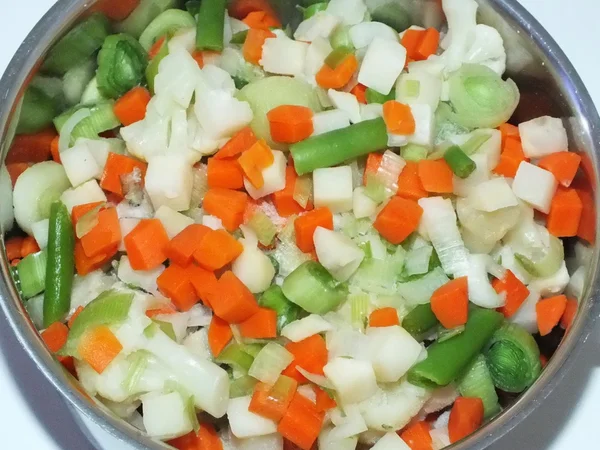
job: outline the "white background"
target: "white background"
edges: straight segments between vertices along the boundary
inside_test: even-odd
[[[23,352],[0,313],[0,430],[1,448],[34,450],[87,450],[91,448],[75,424],[58,395]],[[585,345],[573,368],[559,387],[543,405],[511,434],[492,447],[493,450],[511,450],[517,448],[529,450],[565,450],[598,447],[598,420],[600,408],[600,332],[595,332]],[[583,79],[597,105],[600,105],[600,59],[597,47],[597,34],[600,5],[599,0],[519,0],[542,23],[567,54]],[[0,0],[4,7],[0,16],[0,74],[4,70],[10,59],[31,28],[52,4],[55,0],[30,0],[18,1]]]

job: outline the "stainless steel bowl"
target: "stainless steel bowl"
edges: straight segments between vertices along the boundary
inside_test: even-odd
[[[579,151],[587,161],[590,191],[596,193],[598,168],[600,163],[600,119],[586,88],[563,52],[538,22],[514,0],[480,0],[479,21],[496,27],[504,37],[508,55],[508,75],[516,81],[521,91],[521,102],[514,116],[517,122],[546,114],[562,118],[569,132],[571,150]],[[137,449],[166,449],[165,445],[150,439],[131,426],[116,418],[86,395],[76,380],[64,372],[47,351],[20,300],[11,279],[9,262],[2,251],[1,261],[0,304],[25,351],[30,355],[40,369],[71,406],[85,417],[86,422],[96,424],[125,445]],[[453,449],[482,449],[487,447],[512,429],[539,406],[563,378],[578,351],[590,333],[600,312],[597,246],[594,242],[594,256],[589,268],[585,292],[576,320],[549,364],[535,384],[500,415],[467,439],[454,445]],[[22,94],[24,85],[50,46],[96,2],[88,0],[60,0],[40,21],[22,44],[12,60],[0,82],[0,129],[3,133],[0,143],[2,161],[10,144],[7,140],[8,130],[17,102]],[[444,22],[439,0],[371,0],[374,4],[403,9],[412,24],[438,26]],[[300,21],[294,6],[298,2],[294,0],[274,0],[273,4],[291,25]],[[597,211],[598,197],[594,195],[593,205],[587,205]],[[10,208],[5,199],[0,199],[0,208]]]

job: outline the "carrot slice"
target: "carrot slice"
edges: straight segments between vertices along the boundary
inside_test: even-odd
[[[280,421],[286,412],[296,392],[298,385],[297,381],[285,376],[281,376],[273,386],[265,383],[260,382],[256,384],[248,410],[263,417],[267,418],[276,422]]]
[[[573,299],[568,299],[566,304],[565,311],[561,319],[560,324],[561,328],[568,330],[572,324],[577,314],[579,304],[577,300]]]
[[[445,328],[450,329],[463,325],[467,322],[468,314],[468,292],[467,277],[460,277],[450,281],[436,290],[431,297],[431,308],[436,317]]]
[[[428,192],[423,187],[418,171],[418,163],[411,161],[407,161],[406,165],[400,174],[398,180],[398,188],[397,195],[409,199],[417,201],[421,198],[424,198],[428,196]]]
[[[83,248],[86,256],[92,258],[99,254],[105,253],[109,250],[120,244],[122,238],[118,216],[116,208],[112,207],[99,211],[97,218],[98,222],[91,230],[80,239]]]
[[[256,11],[263,11],[273,16],[277,16],[276,15],[275,11],[271,5],[268,0],[234,0],[228,4],[228,11],[230,16],[242,20],[249,14]]]
[[[525,284],[524,284],[516,277],[512,271],[507,270],[503,279],[496,279],[491,283],[497,293],[506,292],[506,301],[504,306],[498,310],[506,317],[509,318],[515,314],[529,295],[529,291]]]
[[[142,219],[138,225],[123,239],[124,243],[131,265],[134,270],[150,270],[157,267],[163,263],[167,258],[165,250],[169,242],[168,236],[160,220],[156,219]]]
[[[36,253],[40,251],[40,247],[38,246],[37,242],[33,237],[29,236],[25,238],[24,239],[21,245],[21,252],[20,250],[21,256],[19,257],[24,258],[31,254]]]
[[[333,215],[329,208],[323,207],[309,212],[299,217],[294,221],[294,225],[296,237],[296,243],[299,249],[305,253],[311,252],[314,248],[313,236],[317,227],[321,227],[333,230]]]
[[[453,193],[453,173],[451,169],[444,159],[438,160],[422,160],[418,162],[418,174],[424,190],[430,193],[443,194]]]
[[[198,296],[206,306],[212,308],[210,300],[213,296],[218,295],[218,282],[214,273],[197,266],[191,264],[190,268],[191,274],[190,280]]]
[[[211,305],[216,315],[222,319],[229,323],[236,324],[243,322],[255,314],[259,311],[259,307],[253,295],[248,289],[231,271],[227,271],[221,277],[218,282],[218,295],[211,297]]]
[[[274,161],[274,155],[267,143],[262,139],[258,141],[247,150],[238,158],[238,162],[241,167],[244,174],[256,189],[263,188],[264,182],[262,171],[272,165]]]
[[[243,174],[240,166],[236,160],[229,160],[210,158],[207,165],[207,176],[208,186],[211,188],[223,188],[236,190],[244,187]]]
[[[267,31],[270,31],[271,28],[280,28],[281,24],[276,16],[270,14],[263,10],[264,11],[254,11],[248,14],[242,21],[252,29],[259,29]]]
[[[257,312],[239,325],[239,330],[242,336],[249,339],[269,339],[277,337],[277,314],[274,310],[266,308],[260,308]]]
[[[350,54],[343,59],[334,70],[325,63],[316,75],[317,84],[324,89],[340,89],[346,85],[350,81],[357,70],[359,65],[356,55]]]
[[[556,237],[572,237],[577,235],[583,211],[583,204],[576,190],[562,187],[559,187],[555,194],[551,203],[550,211],[547,217],[546,225],[549,232]]]
[[[206,213],[213,215],[221,219],[224,227],[231,232],[235,231],[243,222],[243,217],[248,201],[248,194],[230,189],[216,188],[211,188],[205,195],[203,202],[203,207]]]
[[[208,331],[208,343],[213,357],[217,357],[232,339],[233,335],[231,327],[228,323],[216,316],[213,316]]]
[[[528,161],[524,154],[520,139],[509,136],[504,141],[503,148],[498,165],[493,170],[496,174],[511,178],[514,178],[521,162]]]
[[[13,163],[5,165],[11,179],[13,189],[17,180],[22,173],[30,167],[30,163]]]
[[[234,135],[213,157],[215,159],[226,159],[235,157],[247,150],[258,141],[251,128],[249,127],[245,127]]]
[[[460,397],[456,399],[451,411],[448,424],[450,442],[454,443],[468,436],[477,430],[483,422],[484,416],[484,408],[482,400],[479,398]]]
[[[412,450],[433,450],[433,442],[430,433],[431,428],[429,423],[425,421],[420,421],[410,425],[403,430],[400,436],[411,449]]]
[[[237,240],[224,230],[209,230],[200,242],[196,250],[193,254],[193,258],[203,267],[209,270],[218,270],[230,263],[242,253],[244,247]]]
[[[74,254],[76,270],[79,276],[84,276],[100,268],[109,262],[116,254],[118,250],[118,245],[112,248],[103,253],[98,254],[92,258],[87,257],[80,241],[76,241]]]
[[[197,434],[193,432],[193,431],[185,435],[167,442],[171,446],[176,448],[179,450],[223,450],[223,444],[213,425],[209,423],[201,423]]]
[[[56,130],[49,128],[37,133],[31,134],[24,134],[16,135],[9,150],[5,160],[5,164],[20,163],[34,163],[46,161],[51,158],[51,148],[52,142],[57,135]]]
[[[551,154],[542,158],[538,163],[539,167],[551,172],[562,186],[569,187],[576,175],[582,160],[581,156],[573,152],[565,151]]]
[[[66,344],[69,331],[66,325],[60,322],[55,322],[47,328],[41,332],[41,337],[45,344],[52,353],[56,353]]]
[[[370,153],[367,158],[366,163],[365,170],[363,176],[363,185],[367,186],[368,176],[371,175],[376,175],[381,165],[383,158],[383,154],[379,153]]]
[[[326,391],[322,389],[317,386],[313,386],[313,390],[315,391],[316,397],[316,405],[318,411],[325,412],[337,406],[336,402]]]
[[[595,194],[587,189],[577,189],[576,191],[580,198],[583,206],[581,218],[577,232],[577,236],[593,245],[595,244],[596,234],[596,217]]]
[[[366,96],[366,92],[367,88],[365,85],[359,83],[350,91],[357,99],[359,103],[363,104],[367,104]]]
[[[123,176],[132,173],[136,168],[140,170],[142,179],[144,179],[147,167],[147,164],[125,155],[116,154],[111,152],[108,156],[107,160],[100,183],[100,186],[105,190],[122,196],[124,195],[121,178]]]
[[[415,133],[416,125],[410,106],[392,100],[384,103],[383,108],[383,117],[387,128],[390,133],[402,135],[410,135]]]
[[[417,61],[422,60],[428,59],[431,55],[435,54],[439,46],[440,38],[440,33],[437,29],[433,28],[428,28],[423,34],[419,43],[415,51],[413,59]]]
[[[369,317],[369,327],[386,327],[398,325],[400,324],[397,311],[395,308],[389,307],[378,309],[372,312]]]
[[[135,87],[116,101],[113,108],[115,114],[121,123],[125,126],[127,126],[142,120],[145,118],[147,107],[151,99],[151,94],[145,87]]]
[[[21,250],[24,239],[23,237],[14,237],[5,241],[5,247],[8,260],[21,259]]]
[[[374,223],[375,229],[387,240],[395,245],[399,244],[404,241],[407,237],[417,229],[423,212],[423,210],[415,201],[396,196],[391,199],[378,215]]]
[[[324,419],[324,413],[319,411],[314,403],[302,395],[296,392],[292,399],[288,408],[278,426],[278,432],[286,439],[292,442],[303,450],[310,450],[317,438],[321,430]]]
[[[301,205],[294,199],[294,195],[296,183],[298,177],[293,167],[288,165],[286,168],[286,187],[282,190],[272,194],[272,199],[279,215],[285,218],[305,212]],[[306,210],[312,209],[312,204],[308,203]]]
[[[281,105],[271,110],[266,114],[269,121],[271,135],[274,141],[284,143],[292,144],[304,140],[311,136],[314,130],[313,119],[313,111],[309,108],[301,106],[291,105]]]
[[[93,11],[101,12],[113,21],[121,21],[128,17],[136,8],[139,4],[141,0],[98,0],[91,9]]]
[[[74,227],[76,226],[81,217],[96,208],[104,202],[95,202],[79,205],[74,206],[71,212],[71,219]]]
[[[536,304],[537,322],[540,335],[543,336],[548,335],[556,325],[558,325],[565,311],[567,304],[567,298],[563,295],[559,295],[554,297],[543,299]]]
[[[160,291],[173,302],[174,305],[181,311],[187,311],[193,307],[197,302],[198,298],[191,282],[191,274],[188,269],[173,263],[169,265],[157,279],[157,284]]]
[[[258,66],[262,57],[262,49],[266,39],[276,37],[276,35],[270,31],[258,29],[250,29],[248,33],[242,49],[243,55],[246,60],[247,61]]]
[[[169,260],[181,266],[186,267],[191,263],[193,254],[198,248],[205,235],[211,231],[211,229],[201,224],[191,224],[173,238],[167,245],[165,249],[165,253]]]
[[[67,324],[69,328],[72,328],[72,326],[75,321],[81,312],[83,311],[84,307],[80,305],[73,313],[69,319]]]
[[[299,342],[290,342],[285,347],[288,351],[294,355],[294,359],[290,365],[283,371],[283,374],[295,379],[302,384],[308,381],[297,369],[298,366],[311,373],[323,375],[323,367],[327,364],[328,358],[328,353],[325,341],[321,336],[317,334],[309,337]]]
[[[117,338],[107,326],[102,325],[86,332],[82,337],[78,346],[77,350],[82,359],[88,363],[97,373],[101,374],[121,351],[124,348]]]

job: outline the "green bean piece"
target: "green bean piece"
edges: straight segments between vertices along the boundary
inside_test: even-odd
[[[277,285],[273,285],[264,292],[263,292],[258,301],[261,307],[268,308],[276,311],[277,315],[277,325],[278,333],[288,324],[298,319],[301,311],[297,305],[289,301],[284,295],[281,288]]]
[[[138,85],[142,82],[145,70],[148,63],[146,52],[139,42],[130,36],[125,34],[110,35],[105,41],[98,55],[98,62],[97,79],[99,91],[106,97],[116,99]]]
[[[396,96],[395,89],[392,89],[388,95],[382,94],[375,90],[371,88],[367,88],[365,93],[366,99],[368,104],[383,104],[388,101],[395,100]]]
[[[463,179],[468,177],[472,172],[476,170],[476,163],[458,146],[451,146],[444,154],[444,158],[455,175]]]
[[[344,162],[372,152],[387,148],[388,136],[385,121],[381,118],[361,122],[351,126],[312,137],[290,146],[290,150],[293,157],[298,175],[303,175],[319,168],[333,167]]]
[[[205,50],[222,52],[224,45],[224,23],[226,4],[226,0],[203,0],[198,14],[197,27],[196,48],[199,50]]]
[[[202,2],[198,0],[190,0],[185,3],[185,7],[188,12],[195,17],[198,13],[199,15],[200,7]]]
[[[46,269],[45,295],[44,297],[43,312],[44,326],[46,327],[57,321],[62,321],[70,309],[71,291],[74,274],[74,255],[75,237],[70,215],[65,205],[61,202],[56,202],[51,205],[49,224],[47,252],[48,258]]]
[[[463,333],[445,341],[432,344],[427,350],[428,354],[426,359],[413,366],[408,373],[408,381],[416,385],[433,388],[447,385],[458,378],[475,357],[481,352],[488,343],[494,333],[502,324],[504,320],[503,315],[493,310],[476,308],[472,310]]]
[[[51,124],[54,117],[57,113],[57,106],[53,100],[41,90],[31,85],[25,92],[19,118],[17,129],[17,133],[21,134],[26,133],[37,133]]]
[[[406,329],[412,336],[419,337],[433,328],[439,323],[438,320],[433,312],[429,303],[420,305],[411,310],[402,322],[402,327]]]

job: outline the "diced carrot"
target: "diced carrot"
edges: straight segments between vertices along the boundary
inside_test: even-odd
[[[425,30],[413,29],[407,29],[404,33],[402,37],[401,42],[402,46],[406,49],[407,53],[407,57],[415,61],[418,55],[417,52],[421,42],[425,35]]]
[[[583,208],[583,204],[576,190],[562,187],[559,187],[556,192],[551,203],[550,211],[547,217],[546,225],[549,232],[556,237],[571,237],[576,236],[582,216]]]
[[[292,362],[283,372],[283,374],[295,379],[300,383],[304,383],[308,380],[297,370],[297,366],[313,374],[323,375],[323,367],[327,364],[328,358],[328,353],[325,341],[320,335],[316,334],[305,339],[299,342],[290,342],[284,347],[295,357]]]
[[[565,311],[567,304],[567,298],[563,295],[559,295],[550,298],[546,298],[538,301],[536,308],[538,329],[541,336],[548,335],[554,327],[558,325]]]
[[[448,425],[448,430],[451,443],[454,443],[468,436],[477,430],[483,422],[484,416],[484,406],[481,398],[457,397],[451,410]]]
[[[564,151],[551,154],[540,159],[538,163],[539,167],[551,172],[562,186],[569,187],[576,175],[582,160],[581,156],[576,153],[567,151]]]
[[[467,277],[459,277],[446,283],[435,291],[431,298],[431,308],[436,317],[445,328],[450,329],[463,325],[467,322],[468,314],[468,292]]]
[[[210,230],[204,237],[193,254],[193,258],[203,267],[212,271],[221,269],[234,260],[243,252],[243,246],[234,237],[224,230]]]
[[[101,253],[92,258],[87,257],[79,239],[75,244],[74,256],[75,258],[75,264],[78,275],[84,276],[100,268],[110,261],[114,257],[118,250],[118,245],[108,250],[104,253]]]
[[[11,179],[13,189],[19,176],[30,167],[30,163],[14,163],[10,164],[7,164],[6,167],[7,170]]]
[[[171,240],[167,245],[165,249],[165,253],[169,260],[181,266],[186,267],[191,263],[193,254],[198,248],[202,240],[211,229],[201,224],[193,224],[188,226]]]
[[[107,160],[100,183],[100,185],[104,190],[123,196],[124,194],[121,179],[122,176],[132,173],[137,167],[141,172],[141,177],[143,181],[147,168],[147,164],[125,155],[116,154],[111,152],[108,156]]]
[[[264,185],[264,180],[262,171],[273,164],[274,160],[274,155],[267,143],[261,139],[251,146],[248,150],[244,151],[238,159],[238,162],[244,174],[254,187],[258,189],[262,188]]]
[[[394,100],[384,102],[383,109],[383,117],[386,124],[387,130],[391,133],[403,135],[409,135],[414,134],[416,126],[414,118],[410,106],[398,102]]]
[[[509,318],[515,314],[529,295],[529,291],[526,285],[521,282],[514,274],[511,270],[507,270],[503,279],[495,279],[491,284],[498,294],[505,292],[506,300],[505,305],[498,310],[506,317]]]
[[[189,270],[176,264],[172,263],[162,273],[157,279],[157,286],[162,293],[171,300],[174,305],[181,311],[187,311],[193,307],[197,302],[198,298],[191,282],[191,275]]]
[[[507,123],[499,125],[498,129],[501,133],[502,139],[502,146],[505,143],[507,138],[514,138],[520,141],[520,134],[519,129],[517,126]]]
[[[251,128],[249,127],[245,127],[234,135],[213,157],[215,159],[226,159],[235,157],[247,150],[258,141]]]
[[[123,349],[122,345],[117,338],[107,326],[102,325],[86,332],[82,337],[78,345],[77,350],[81,358],[89,364],[97,373],[101,374],[114,359]]]
[[[213,425],[209,423],[201,423],[197,434],[193,431],[181,437],[167,441],[169,445],[179,450],[223,450],[223,444]]]
[[[177,310],[173,307],[169,305],[170,306],[163,306],[146,310],[145,315],[149,318],[153,318],[160,315],[169,315],[177,313]]]
[[[573,299],[568,299],[563,315],[560,322],[560,325],[563,329],[568,330],[572,324],[577,314],[579,304],[577,300]]]
[[[17,236],[18,237],[13,237],[5,241],[5,246],[7,257],[7,259],[12,260],[21,258],[21,251],[24,239],[23,237]]]
[[[148,59],[151,60],[155,58],[161,50],[166,41],[166,36],[163,36],[158,39],[153,44],[148,52]]]
[[[122,238],[121,233],[118,215],[115,207],[100,210],[97,216],[98,222],[91,230],[80,239],[82,245],[86,256],[92,258],[99,254],[105,253],[110,249],[120,244]]]
[[[300,214],[305,211],[299,203],[294,200],[294,194],[296,182],[298,177],[293,167],[289,165],[286,169],[286,187],[282,190],[272,194],[272,199],[277,211],[280,216],[286,218],[296,214]],[[313,205],[307,206],[307,210],[311,209]]]
[[[363,185],[366,186],[368,181],[368,175],[376,175],[381,165],[383,158],[383,154],[379,153],[370,153],[367,158],[366,163],[365,170],[363,176]]]
[[[210,300],[213,296],[218,295],[218,281],[214,273],[197,266],[191,264],[190,268],[191,274],[190,278],[197,295],[205,305],[211,308]]]
[[[216,316],[213,316],[208,330],[208,343],[213,357],[218,357],[222,351],[232,339],[233,335],[231,327],[228,323]]]
[[[316,404],[317,410],[321,412],[325,412],[337,406],[336,402],[326,391],[315,385],[316,386],[312,386],[316,396]]]
[[[523,151],[520,139],[508,136],[503,144],[503,148],[498,165],[493,170],[496,174],[511,178],[514,178],[517,172],[519,166],[523,161],[527,161]]]
[[[114,105],[113,110],[116,116],[123,125],[127,126],[142,120],[145,118],[147,106],[151,99],[151,94],[146,88],[139,86],[132,89],[116,101]]]
[[[271,420],[277,422],[281,420],[289,406],[296,392],[298,385],[297,381],[291,378],[282,375],[273,386],[262,382],[256,383],[248,410],[254,413]]]
[[[418,174],[424,190],[430,193],[442,194],[453,193],[453,173],[451,169],[444,159],[438,160],[422,160],[418,162]]]
[[[271,135],[274,141],[284,143],[292,144],[304,140],[311,136],[314,130],[313,121],[313,111],[308,107],[292,105],[281,105],[271,110],[266,114],[269,121]]]
[[[45,344],[52,353],[56,353],[64,346],[67,341],[69,330],[66,325],[60,322],[54,322],[47,328],[41,332],[41,337]]]
[[[314,248],[313,234],[318,226],[332,230],[333,230],[333,215],[330,209],[326,207],[321,207],[307,213],[299,217],[294,221],[294,225],[296,238],[296,243],[298,247],[302,252],[307,253],[311,252]]]
[[[350,54],[340,62],[334,70],[325,63],[316,75],[317,84],[324,89],[340,89],[346,85],[350,81],[357,70],[359,65],[356,55]]]
[[[365,85],[359,83],[350,91],[357,99],[359,103],[363,104],[367,104],[366,96],[366,92],[367,88]]]
[[[229,323],[238,324],[243,322],[258,312],[259,307],[253,295],[249,290],[231,271],[227,271],[221,277],[218,282],[218,294],[211,297],[211,305],[215,314],[222,319]]]
[[[218,217],[222,222],[224,227],[231,232],[235,231],[243,222],[243,217],[248,201],[248,194],[230,189],[216,188],[211,188],[205,195],[203,202],[203,207],[206,213]]]
[[[425,421],[419,421],[408,426],[401,432],[400,436],[410,448],[412,450],[433,450],[433,442],[430,433],[430,424]]]
[[[204,67],[204,56],[205,52],[197,50],[196,50],[191,53],[192,57],[197,64],[201,69]]]
[[[415,54],[416,57],[414,59],[418,61],[428,59],[432,55],[436,53],[439,46],[440,37],[440,33],[437,29],[433,28],[428,28],[424,33],[416,49]]]
[[[131,265],[134,270],[150,270],[155,268],[162,264],[167,258],[165,250],[169,242],[168,236],[160,220],[156,219],[142,219],[139,223],[123,240]]]
[[[208,187],[213,188],[240,189],[244,187],[243,174],[242,169],[236,160],[229,160],[210,158],[207,165],[207,171]]]
[[[417,201],[421,198],[424,198],[428,196],[428,192],[423,187],[418,172],[418,162],[408,161],[407,160],[406,165],[400,174],[398,180],[398,188],[397,195],[409,199]]]
[[[277,18],[273,15],[269,14],[265,11],[253,11],[246,16],[242,21],[252,29],[259,29],[267,31],[270,31],[271,28],[280,28],[281,24]]]
[[[91,11],[104,13],[109,19],[116,21],[121,21],[128,17],[136,8],[139,4],[141,0],[100,0],[95,3],[91,9]]]
[[[577,232],[577,236],[591,244],[595,244],[596,234],[596,210],[594,193],[587,189],[576,189],[583,206],[581,218]]]
[[[276,15],[275,11],[271,5],[268,0],[234,0],[228,4],[228,12],[230,16],[236,18],[240,20],[244,19],[247,15],[253,12],[259,11],[263,11],[273,16],[277,16]]]
[[[69,328],[72,328],[72,326],[75,321],[81,312],[82,310],[83,312],[84,307],[80,305],[73,313],[69,319],[67,324]]]
[[[46,161],[51,158],[51,145],[53,140],[57,135],[56,130],[49,128],[34,134],[26,134],[16,135],[9,150],[5,160],[5,164],[20,163],[34,163]]]
[[[396,196],[391,199],[378,215],[374,223],[375,229],[387,240],[395,245],[399,244],[404,241],[407,237],[417,229],[423,212],[423,210],[415,201]]]
[[[59,149],[59,136],[57,136],[52,140],[51,145],[51,152],[52,160],[53,160],[58,163],[61,163],[61,161]]]
[[[303,450],[310,450],[322,429],[325,414],[317,410],[316,405],[311,401],[296,391],[292,399],[287,410],[282,419],[279,423],[277,431],[286,439],[292,442]]]
[[[239,330],[242,336],[249,339],[269,339],[277,337],[277,314],[274,310],[266,308],[260,308],[257,312],[239,325]]]
[[[21,258],[24,258],[29,255],[40,251],[40,247],[39,247],[35,238],[29,236],[25,238],[24,239],[21,246]]]
[[[10,263],[11,267],[15,267],[20,263],[21,259],[19,258],[15,259],[12,259]]]
[[[400,325],[398,314],[396,309],[391,307],[387,307],[383,308],[377,309],[370,314],[369,319],[369,327],[387,327],[391,326]]]
[[[245,60],[257,66],[262,58],[262,49],[266,39],[276,37],[276,35],[270,31],[258,29],[249,29],[245,42],[244,42],[242,50]]]
[[[104,202],[94,202],[92,203],[83,204],[74,206],[71,212],[71,219],[74,227],[76,226],[78,221],[86,214],[96,208]]]

